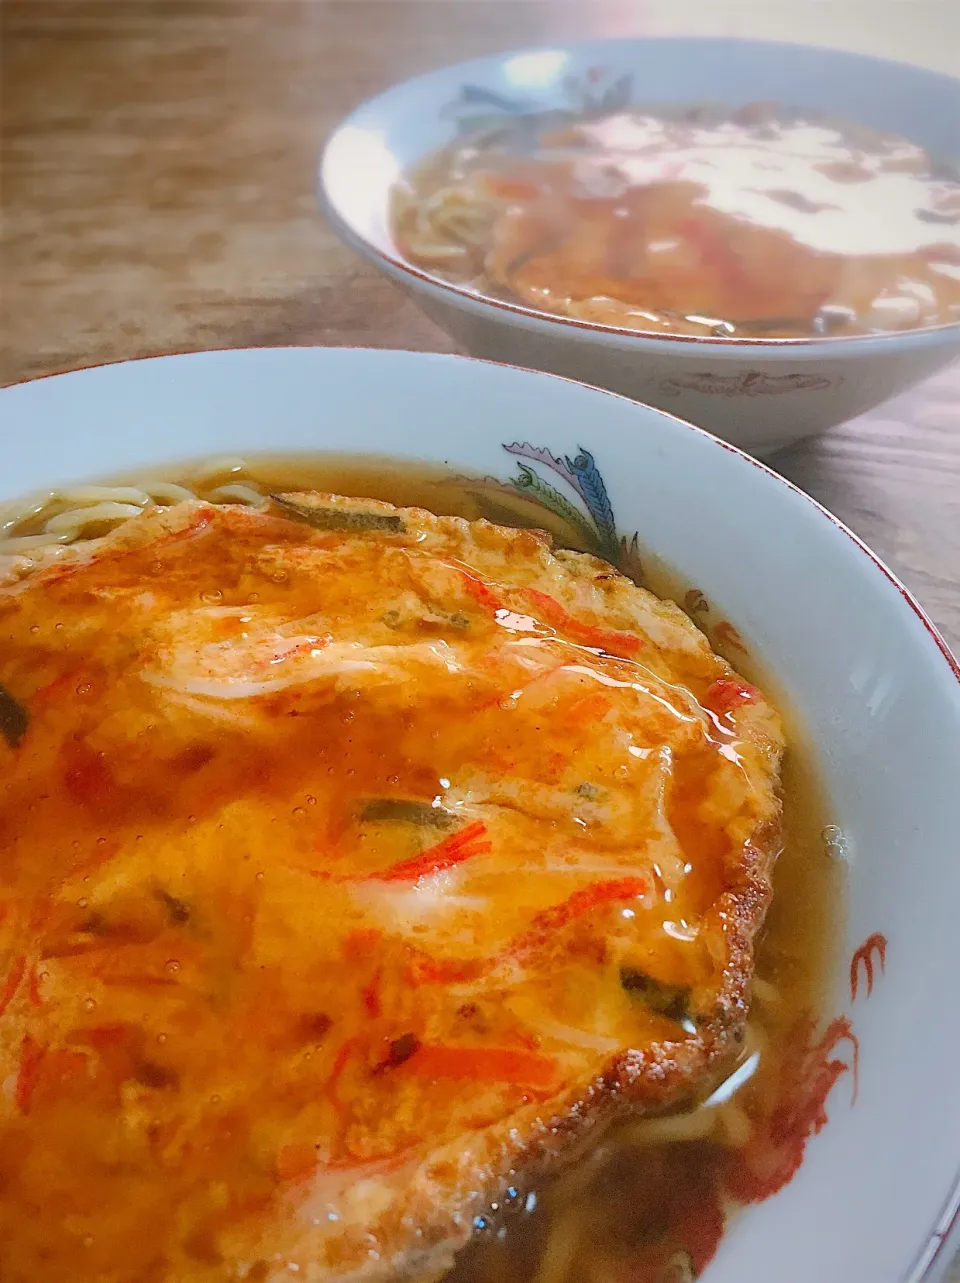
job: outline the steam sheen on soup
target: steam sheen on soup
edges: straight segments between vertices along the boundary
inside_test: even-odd
[[[558,112],[515,118],[491,130],[466,134],[398,183],[393,194],[393,230],[399,249],[411,263],[458,286],[554,315],[632,330],[714,337],[809,338],[904,330],[960,322],[960,172],[905,139],[845,123],[799,115],[768,104],[752,104],[733,112],[700,106],[683,111],[635,109],[558,121]]]

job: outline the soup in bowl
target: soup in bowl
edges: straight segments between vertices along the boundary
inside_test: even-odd
[[[960,84],[929,72],[831,51],[733,41],[639,40],[580,45],[477,60],[399,86],[356,111],[331,138],[321,167],[321,188],[327,212],[353,245],[410,289],[427,310],[472,352],[580,377],[685,415],[750,449],[762,452],[860,412],[954,357],[960,337]]]
[[[804,337],[877,333],[960,322],[960,169],[941,164],[905,139],[754,103],[734,111],[698,106],[673,111],[635,108],[608,110],[520,115],[466,129],[463,137],[394,186],[392,227],[408,260],[454,284],[553,314],[644,332],[711,337]]]
[[[670,416],[560,379],[459,358],[365,351],[262,350],[161,358],[59,376],[0,393],[16,433],[0,505],[0,882],[3,1278],[259,1279],[648,1280],[762,1278],[774,1259],[783,1280],[934,1280],[947,1264],[959,1149],[954,1026],[939,1019],[956,963],[953,781],[960,757],[960,674],[919,608],[846,530],[776,475]],[[775,533],[791,574],[751,541],[756,524]],[[882,1160],[893,1144],[901,1158],[895,1180]],[[917,766],[916,742],[938,746]]]

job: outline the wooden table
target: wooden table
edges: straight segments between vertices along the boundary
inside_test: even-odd
[[[587,35],[720,33],[838,44],[956,72],[960,61],[960,4],[949,0],[625,0],[8,0],[3,11],[3,309],[0,330],[0,382],[11,382],[90,363],[176,350],[268,344],[351,344],[453,350],[453,345],[386,281],[339,244],[318,213],[312,189],[318,148],[330,128],[353,105],[396,80],[449,61],[511,46]],[[873,546],[915,591],[954,648],[960,651],[960,367],[880,410],[778,457],[774,465],[826,504]]]
[[[88,363],[174,350],[265,344],[339,343],[452,350],[452,343],[390,285],[337,241],[318,213],[312,191],[317,153],[325,134],[350,107],[393,81],[444,62],[513,45],[578,36],[686,31],[726,32],[842,43],[950,69],[960,50],[960,7],[951,0],[837,0],[829,6],[780,0],[687,0],[682,6],[663,0],[57,0],[9,0],[3,11],[4,246],[0,381],[10,382]],[[866,418],[779,457],[775,465],[841,516],[883,556],[918,595],[955,649],[960,649],[960,375],[957,369]]]

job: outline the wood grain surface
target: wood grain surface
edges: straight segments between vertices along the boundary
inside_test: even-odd
[[[266,344],[335,343],[454,350],[453,344],[393,287],[338,242],[317,212],[313,189],[317,153],[327,133],[347,110],[391,82],[447,61],[515,45],[595,34],[723,32],[846,44],[882,54],[898,54],[947,70],[960,59],[960,7],[951,0],[863,0],[825,5],[774,0],[674,4],[653,0],[286,0],[12,0],[3,6],[2,79],[3,312],[0,327],[0,381],[11,382],[91,363],[175,350]],[[886,559],[920,598],[955,649],[960,648],[960,375],[956,368],[897,402],[777,459],[774,464],[844,519]]]
[[[455,351],[454,345],[391,285],[339,243],[318,213],[313,192],[317,150],[338,119],[367,96],[396,80],[449,61],[508,47],[591,35],[720,33],[834,44],[959,72],[960,4],[953,0],[383,0],[9,0],[2,7],[2,316],[0,320],[0,381],[8,383],[92,363],[178,350],[269,344],[352,344]],[[840,516],[888,562],[920,599],[955,650],[960,650],[960,368],[956,367],[868,416],[780,455],[773,464]]]

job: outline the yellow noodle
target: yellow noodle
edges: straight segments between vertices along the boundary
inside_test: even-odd
[[[495,218],[502,210],[503,204],[469,179],[462,182],[446,185],[425,196],[415,188],[395,193],[393,209],[395,223],[404,226],[407,250],[417,257],[439,264],[482,254],[489,243]]]
[[[717,1112],[717,1129],[718,1137],[729,1149],[742,1149],[748,1144],[752,1131],[752,1126],[745,1112],[734,1098]]]
[[[92,524],[121,521],[130,517],[140,515],[142,509],[130,503],[105,501],[85,508],[72,508],[58,514],[47,521],[45,525],[45,532],[56,535],[80,530]]]
[[[51,491],[38,494],[33,494],[9,501],[0,506],[0,530],[4,531],[14,528],[26,520],[39,514],[56,498],[56,493]]]
[[[234,456],[224,456],[226,457],[213,458],[196,468],[192,474],[195,481],[198,485],[204,480],[210,481],[227,474],[234,474],[246,472],[247,468],[246,462],[241,458]]]
[[[694,1273],[691,1258],[687,1252],[682,1251],[675,1254],[666,1264],[662,1283],[694,1283],[696,1277]]]
[[[583,1206],[571,1205],[553,1226],[532,1283],[564,1283],[573,1277],[571,1273],[582,1238]]]
[[[194,487],[163,480],[148,480],[136,485],[78,485],[56,490],[36,493],[0,504],[0,555],[37,564],[59,547],[80,544],[91,549],[105,528],[111,529],[151,508],[204,498],[213,503],[240,503],[260,507],[266,502],[262,489],[253,482],[227,482],[206,493],[205,485],[247,473],[247,464],[242,458],[231,456],[211,459],[197,466],[190,477]],[[85,533],[94,527],[94,539]]]
[[[62,489],[56,493],[59,499],[72,506],[80,506],[106,502],[129,504],[142,507],[149,503],[150,497],[145,490],[131,486],[86,485]]]
[[[685,1142],[709,1138],[715,1130],[719,1110],[715,1108],[701,1108],[692,1111],[659,1117],[642,1119],[626,1127],[618,1134],[618,1138],[627,1143],[642,1145],[651,1145],[677,1141]]]
[[[144,490],[154,502],[160,505],[167,505],[197,499],[196,494],[185,486],[170,482],[160,481],[144,482]]]
[[[438,242],[418,240],[411,238],[409,242],[411,251],[420,259],[431,262],[441,262],[462,259],[468,253],[463,246],[445,245]]]
[[[14,537],[0,540],[0,554],[7,555],[15,555],[27,553],[34,549],[47,548],[56,544],[64,544],[72,538],[70,533],[56,535],[44,534]]]
[[[754,999],[764,1004],[776,1006],[781,1001],[778,989],[772,983],[755,975],[752,980],[752,995]]]
[[[214,503],[240,503],[260,507],[266,506],[267,501],[264,496],[250,485],[238,484],[232,484],[219,487],[209,492],[206,496],[207,501]]]

